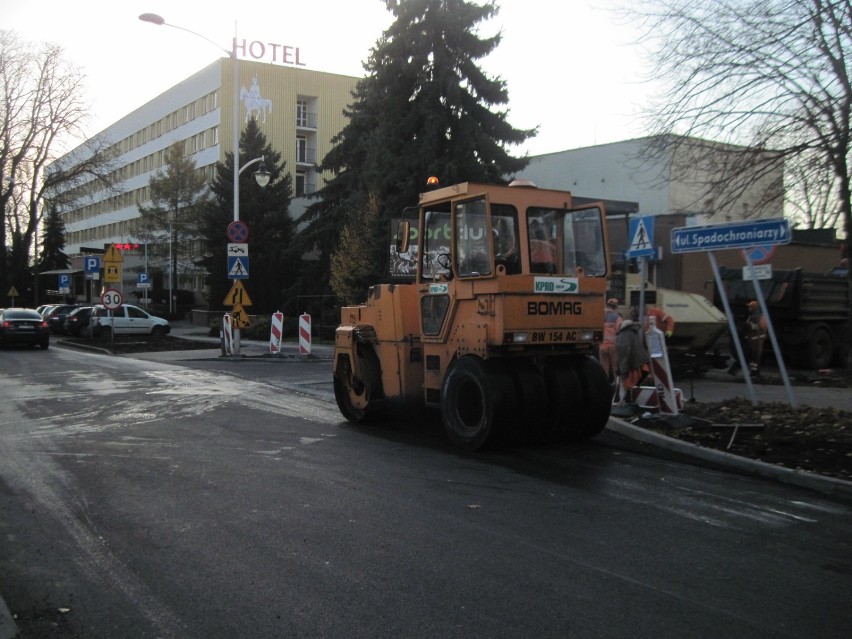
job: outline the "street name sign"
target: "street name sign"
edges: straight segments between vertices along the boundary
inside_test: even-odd
[[[712,225],[685,227],[679,227],[672,230],[671,249],[673,253],[699,252],[735,248],[750,248],[756,246],[786,244],[792,240],[788,221],[783,218],[768,219]]]

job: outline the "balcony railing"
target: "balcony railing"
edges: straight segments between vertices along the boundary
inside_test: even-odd
[[[318,117],[318,113],[306,112],[297,113],[296,122],[297,128],[313,129],[317,129]]]
[[[310,164],[312,165],[316,164],[317,150],[314,148],[303,147],[305,148],[297,148],[297,155],[296,159],[297,163],[302,164]]]

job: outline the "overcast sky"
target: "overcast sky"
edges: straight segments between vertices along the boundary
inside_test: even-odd
[[[95,134],[221,56],[215,45],[180,30],[140,22],[138,15],[148,12],[162,15],[167,22],[192,30],[229,51],[233,37],[299,47],[301,60],[311,70],[363,76],[362,62],[393,17],[382,0],[312,0],[308,2],[225,2],[218,0],[0,0],[0,28],[16,31],[23,40],[53,42],[63,46],[69,59],[87,75],[87,100],[93,106],[88,135]],[[641,80],[644,74],[636,51],[631,45],[632,32],[618,25],[615,15],[601,7],[610,1],[501,0],[497,17],[479,26],[483,37],[503,30],[503,41],[496,51],[480,64],[485,71],[508,81],[510,123],[517,128],[541,127],[538,136],[514,152],[533,155],[644,136],[639,114],[646,104],[649,89]]]

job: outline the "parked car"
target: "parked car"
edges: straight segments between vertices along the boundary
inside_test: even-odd
[[[93,307],[94,327],[95,336],[106,335],[111,331],[116,335],[125,334],[141,334],[162,335],[169,334],[171,327],[167,320],[150,314],[137,306],[125,304],[116,310],[110,311],[100,304]]]
[[[69,313],[65,318],[63,326],[65,333],[71,336],[77,337],[89,334],[90,324],[93,308],[92,306],[81,306]]]
[[[58,334],[64,334],[64,321],[68,314],[81,306],[78,304],[62,304],[51,307],[43,316],[48,323],[51,332]]]
[[[43,317],[53,308],[57,305],[55,304],[45,304],[37,307],[35,310]]]
[[[50,332],[48,324],[40,314],[33,309],[15,308],[7,308],[0,311],[0,346],[25,344],[31,346],[39,345],[44,349],[49,348]]]

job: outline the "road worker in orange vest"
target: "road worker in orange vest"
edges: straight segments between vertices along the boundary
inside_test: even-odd
[[[604,314],[604,328],[603,339],[599,348],[599,359],[610,380],[613,380],[617,372],[617,361],[616,338],[618,331],[621,327],[623,320],[623,316],[617,311],[618,301],[616,298],[610,298],[607,302]]]

